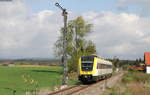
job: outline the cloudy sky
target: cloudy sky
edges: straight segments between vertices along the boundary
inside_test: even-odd
[[[150,25],[150,0],[14,0],[11,2],[0,2],[0,58],[54,58],[53,53],[54,49],[53,49],[55,41],[57,40],[60,34],[59,29],[63,26],[61,12],[58,8],[54,6],[54,2],[59,2],[68,9],[69,13],[69,19],[73,19],[79,16],[83,16],[87,23],[91,23],[94,25],[93,30],[94,32],[87,37],[91,40],[96,44],[97,50],[99,55],[108,58],[113,58],[114,56],[118,57],[122,59],[134,59],[138,58],[143,57],[143,53],[150,51],[150,33],[149,29]]]

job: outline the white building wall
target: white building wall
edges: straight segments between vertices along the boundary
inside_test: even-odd
[[[150,74],[150,66],[146,66],[146,73],[149,74]]]

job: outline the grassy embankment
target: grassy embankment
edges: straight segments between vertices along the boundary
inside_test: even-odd
[[[38,92],[38,90],[45,89],[51,90],[52,89],[55,87],[60,85],[61,83],[62,71],[63,71],[62,67],[58,67],[54,66],[50,67],[40,67],[36,66],[36,67],[31,66],[19,67],[21,66],[8,67],[0,66],[0,95],[13,95],[13,90],[15,94],[16,95],[25,95],[26,92]],[[73,84],[77,82],[78,81],[72,80],[71,81],[70,79],[69,84]]]
[[[130,71],[124,75],[120,83],[118,83],[115,87],[111,88],[110,89],[105,91],[103,95],[150,95],[150,75],[146,74],[142,72],[134,71]]]

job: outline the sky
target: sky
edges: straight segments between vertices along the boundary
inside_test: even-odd
[[[104,0],[24,0],[25,3],[32,8],[33,12],[38,12],[46,9],[49,10],[54,10],[54,11],[58,10],[54,4],[56,3],[54,2],[58,2],[62,5],[67,9],[68,9],[68,11],[78,12],[83,13],[81,12],[95,11],[99,12],[100,11],[112,10],[113,6],[114,8],[116,4],[115,2],[117,1],[113,0],[108,0],[110,1]]]
[[[60,35],[59,31],[63,24],[63,19],[61,15],[61,10],[54,6],[55,2],[59,2],[62,6],[66,8],[69,14],[68,15],[69,20],[75,19],[76,17],[81,16],[85,19],[86,23],[89,23],[93,24],[93,31],[89,36],[88,34],[87,40],[92,40],[96,44],[96,48],[99,56],[106,58],[110,58],[117,57],[123,59],[130,59],[143,58],[143,54],[150,51],[150,33],[149,29],[150,25],[150,1],[148,0],[14,0],[11,2],[5,1],[0,1],[0,59],[7,59],[12,58],[10,59],[23,58],[55,58],[54,53],[54,44]]]

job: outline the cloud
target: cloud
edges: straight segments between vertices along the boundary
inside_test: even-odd
[[[146,15],[150,16],[149,12],[150,12],[149,8],[150,8],[149,4],[150,6],[150,0],[117,0],[118,2],[118,9],[124,11],[130,10],[134,10],[135,11],[136,9],[137,13],[138,13],[142,16],[146,16]],[[127,7],[132,7],[130,9]]]
[[[60,12],[59,13],[54,11],[48,10],[44,10],[38,13],[33,14],[27,6],[22,2],[18,0],[15,1],[10,3],[0,3],[0,58],[35,58],[35,57],[52,58],[53,56],[53,46],[55,42],[60,34],[59,31],[61,26],[62,28],[63,25],[63,19]],[[112,12],[88,12],[80,14],[72,12],[69,12],[69,19],[72,19],[80,15],[82,15],[83,16],[87,23],[91,23],[94,25],[93,29],[93,33],[89,35],[88,39],[89,39],[93,40],[96,45],[98,52],[98,54],[104,57],[112,57],[116,56],[122,58],[130,58],[128,59],[134,58],[143,57],[143,53],[146,51],[149,51],[150,43],[150,34],[149,30],[150,24],[150,18],[141,17],[141,16],[134,14],[125,13],[121,13],[117,14]]]
[[[91,15],[89,15],[94,13],[89,12],[91,13],[88,13],[84,14],[84,18],[85,17],[87,21],[89,21],[94,24],[94,31],[92,35],[88,38],[94,41],[96,43],[98,52],[103,56],[108,57],[119,56],[117,57],[129,59],[135,58],[142,57],[144,52],[149,50],[149,42],[150,38],[149,34],[150,34],[149,30],[150,24],[150,19],[148,18],[144,18],[134,14],[123,13],[117,14],[110,12],[96,13],[98,14]]]
[[[27,7],[20,1],[17,1],[17,0],[10,3],[0,3],[0,48],[0,52],[1,58],[9,58],[9,57],[13,58],[34,57],[52,57],[53,54],[52,53],[53,50],[51,49],[59,34],[58,32],[61,25],[61,20],[58,18],[60,18],[57,14],[57,13],[52,11],[46,10],[43,11],[35,14],[30,13]]]

